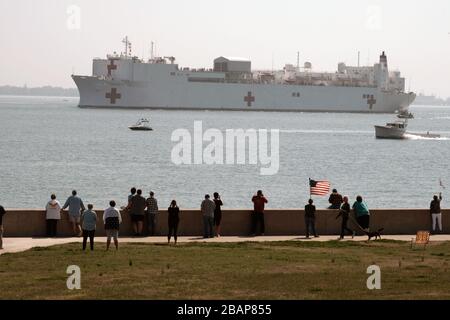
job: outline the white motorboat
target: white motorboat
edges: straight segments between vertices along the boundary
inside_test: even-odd
[[[404,121],[397,121],[390,123],[388,123],[384,126],[377,126],[376,124],[375,128],[376,138],[383,139],[405,139],[406,128],[407,126],[407,122],[406,120]]]
[[[149,120],[144,118],[141,118],[135,125],[129,126],[129,129],[136,131],[151,131],[154,130],[150,127]]]

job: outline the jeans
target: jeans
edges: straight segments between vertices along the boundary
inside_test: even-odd
[[[213,238],[214,236],[214,217],[208,216],[203,216],[204,232],[204,238]]]
[[[55,237],[57,233],[57,226],[58,220],[56,219],[47,219],[46,222],[46,235],[49,237]]]
[[[154,213],[149,213],[148,216],[148,229],[150,237],[155,235],[156,223],[156,214]]]
[[[432,230],[435,231],[436,229],[436,224],[439,229],[439,231],[442,231],[442,214],[440,213],[436,214],[433,214],[431,215],[432,219]]]
[[[85,230],[83,230],[83,250],[85,250],[86,249],[87,239],[89,236],[90,244],[90,249],[91,251],[94,250],[94,240],[95,230],[89,230],[91,231]]]
[[[253,212],[252,215],[252,230],[251,230],[253,235],[257,233],[257,227],[259,223],[260,225],[261,233],[264,234],[265,232],[265,228],[264,213],[262,212]]]
[[[311,230],[313,232],[311,233],[315,236],[317,236],[317,235],[315,227],[315,216],[307,216],[305,215],[306,237],[309,237],[310,233]]]

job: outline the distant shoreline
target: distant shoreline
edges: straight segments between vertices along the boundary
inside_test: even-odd
[[[77,88],[67,88],[47,86],[39,87],[29,88],[25,86],[24,87],[10,86],[0,86],[0,95],[11,96],[38,96],[61,97],[79,97],[79,93]]]

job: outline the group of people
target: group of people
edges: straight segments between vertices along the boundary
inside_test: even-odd
[[[68,214],[74,236],[83,236],[83,250],[86,250],[88,238],[90,243],[90,249],[94,251],[94,241],[97,224],[97,215],[92,204],[88,204],[86,208],[81,198],[77,194],[75,189],[62,206],[53,193],[46,205],[46,236],[51,237],[57,236],[57,225],[61,217],[61,212],[68,208]],[[145,218],[147,215],[148,227],[148,233],[151,237],[156,234],[157,215],[159,210],[158,203],[152,190],[147,198],[143,197],[141,189],[131,188],[126,206],[121,207],[123,213],[129,213],[132,223],[135,236],[142,236]],[[350,206],[348,196],[343,196],[334,188],[328,200],[331,205],[327,208],[338,210],[337,219],[341,218],[341,230],[339,239],[343,239],[346,233],[354,237],[356,232],[348,227],[349,220],[353,220],[358,227],[364,232],[369,232],[370,218],[370,212],[368,207],[361,196],[357,196],[355,202]],[[215,192],[212,200],[209,194],[205,195],[204,199],[201,203],[200,208],[203,218],[203,238],[220,237],[223,203],[219,194]],[[116,202],[112,200],[103,215],[103,222],[107,239],[106,248],[109,249],[113,239],[116,250],[118,249],[118,238],[120,225],[122,221],[121,211],[116,208]],[[252,198],[254,209],[251,215],[251,236],[264,235],[265,231],[264,210],[268,200],[264,195],[261,189]],[[177,242],[178,227],[180,220],[180,210],[177,204],[176,200],[172,200],[168,209],[168,244],[174,237],[175,245]],[[306,230],[306,238],[318,237],[315,225],[316,219],[316,207],[310,198],[304,208],[304,218]],[[442,218],[441,207],[442,193],[434,196],[430,204],[430,211],[433,233],[437,230],[442,231]],[[4,208],[0,205],[0,249],[3,249],[3,217],[6,213]],[[351,214],[353,209],[355,221]]]
[[[357,232],[348,227],[348,221],[353,218],[350,215],[352,208],[356,219],[356,223],[363,231],[368,232],[370,223],[370,212],[367,205],[361,196],[357,196],[351,208],[350,205],[348,196],[343,196],[334,188],[328,200],[330,204],[329,209],[339,210],[336,219],[341,218],[341,225],[340,240],[344,239],[346,231],[353,238]],[[316,209],[312,199],[309,199],[308,203],[305,207],[305,216],[306,238],[309,238],[311,230],[314,237],[318,237],[315,226],[315,215]]]

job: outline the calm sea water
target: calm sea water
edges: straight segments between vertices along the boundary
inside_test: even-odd
[[[308,178],[329,180],[334,188],[354,199],[360,193],[372,208],[427,207],[433,194],[440,191],[439,178],[449,187],[444,191],[444,198],[450,189],[450,139],[413,139],[401,141],[375,139],[373,125],[385,123],[394,119],[393,115],[310,113],[134,110],[81,109],[77,107],[78,99],[66,98],[0,96],[0,203],[6,207],[23,208],[43,207],[52,192],[63,202],[74,188],[86,202],[91,202],[97,207],[106,207],[109,199],[115,199],[121,204],[125,204],[130,187],[135,186],[144,190],[146,194],[151,190],[155,191],[161,207],[167,206],[171,199],[177,199],[182,208],[198,208],[205,193],[220,192],[226,208],[251,208],[250,198],[257,189],[263,189],[269,200],[269,208],[300,208],[309,197]],[[271,176],[261,176],[257,165],[174,165],[171,160],[171,152],[175,143],[170,141],[174,129],[185,128],[192,133],[195,120],[202,120],[204,128],[233,129],[280,129],[280,166],[278,174]],[[429,131],[450,137],[450,107],[417,107],[411,109],[416,117],[409,125],[409,131]],[[127,128],[141,117],[150,117],[154,132],[133,132]],[[314,197],[319,207],[326,207],[326,198]]]

